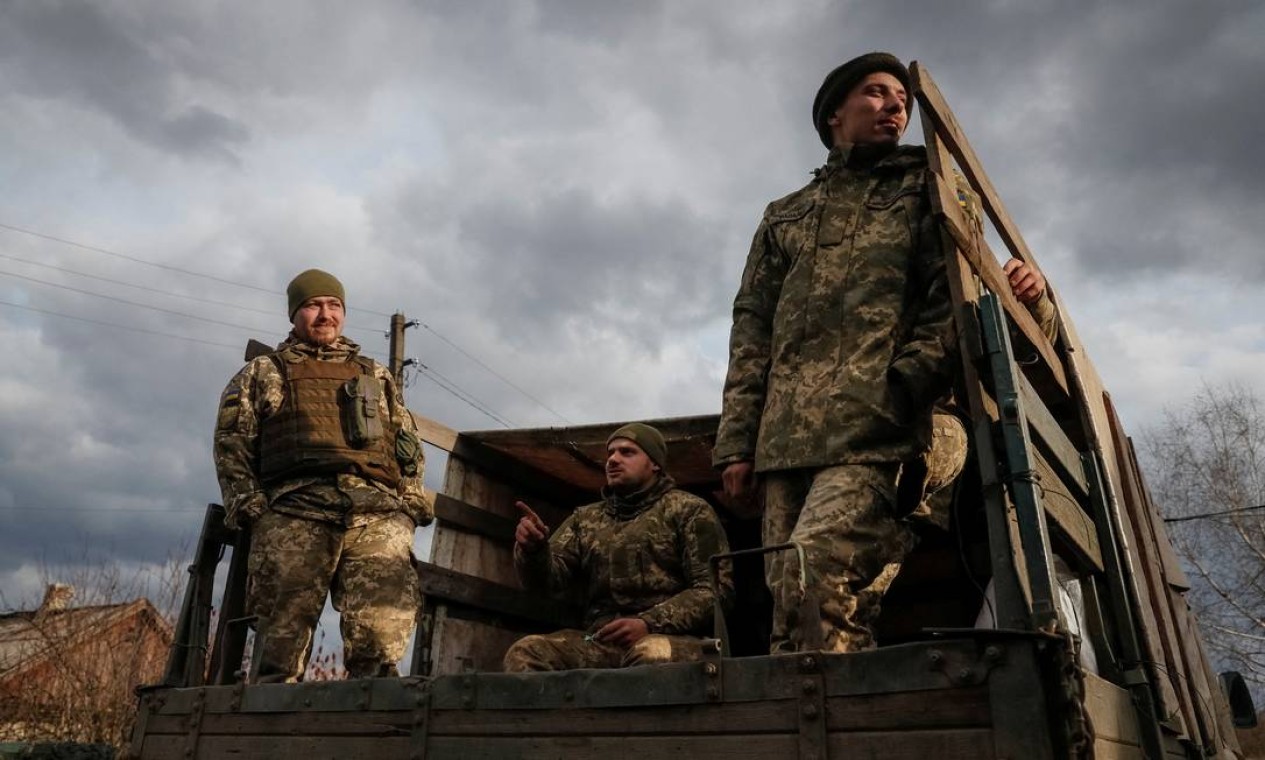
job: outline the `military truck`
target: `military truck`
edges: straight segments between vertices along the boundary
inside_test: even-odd
[[[417,567],[425,598],[409,672],[405,677],[290,684],[251,684],[242,665],[250,621],[241,609],[250,536],[225,529],[222,509],[210,506],[164,683],[142,690],[131,755],[137,758],[560,758],[905,758],[976,759],[1241,757],[1233,728],[1255,719],[1242,679],[1213,673],[1184,593],[1190,588],[1142,478],[1132,444],[1061,303],[1059,335],[1050,342],[1013,296],[976,219],[959,204],[954,167],[966,178],[1008,254],[1032,262],[1031,254],[927,70],[915,62],[912,71],[931,161],[932,202],[941,224],[963,360],[957,398],[970,420],[971,462],[954,489],[950,530],[926,531],[884,601],[876,649],[860,653],[767,655],[770,601],[762,580],[758,523],[737,519],[726,510],[710,455],[718,418],[705,416],[650,421],[664,431],[677,484],[713,503],[726,525],[734,551],[711,561],[734,563],[739,598],[727,614],[717,613],[715,636],[704,662],[542,674],[498,673],[506,647],[522,634],[578,624],[576,606],[521,590],[512,571],[513,501],[524,497],[554,526],[602,487],[607,425],[460,433],[418,416],[424,441],[448,453],[431,556]],[[218,623],[211,631],[215,576],[228,555]]]

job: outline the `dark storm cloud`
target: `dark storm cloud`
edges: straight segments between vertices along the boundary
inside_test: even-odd
[[[688,205],[637,200],[608,206],[597,201],[590,190],[572,189],[525,199],[510,192],[492,193],[455,208],[451,222],[463,244],[462,256],[438,260],[439,268],[431,273],[438,282],[480,283],[480,287],[462,293],[461,302],[477,306],[481,316],[498,322],[510,342],[537,335],[535,342],[556,342],[562,322],[583,314],[597,326],[613,328],[654,344],[673,331],[687,329],[723,310],[730,293],[720,287],[709,261],[725,242],[723,233],[691,211]]]
[[[184,342],[51,319],[40,326],[11,327],[10,345],[21,347],[29,362],[8,364],[7,380],[22,389],[20,397],[0,408],[0,505],[0,574],[30,560],[37,547],[49,560],[72,560],[85,541],[105,547],[125,562],[162,561],[172,547],[196,530],[204,503],[218,499],[206,460],[215,397],[234,361],[233,352],[200,349]],[[157,330],[218,338],[168,318],[139,316],[124,309],[101,306],[91,312],[96,320],[129,323]],[[43,307],[69,314],[84,307],[72,298],[47,295],[39,300]]]
[[[99,204],[84,210],[55,179],[29,204],[41,221],[133,254],[281,291],[292,274],[313,264],[335,271],[348,286],[352,337],[382,354],[386,312],[402,309],[576,421],[716,410],[720,370],[699,356],[700,333],[721,342],[733,292],[762,204],[801,185],[825,156],[809,123],[809,105],[824,73],[851,55],[882,48],[929,65],[1039,259],[1065,265],[1059,276],[1098,276],[1104,292],[1135,272],[1152,279],[1235,268],[1246,277],[1265,277],[1256,241],[1265,237],[1255,95],[1262,90],[1262,14],[1245,4],[984,2],[930,8],[925,2],[597,4],[568,0],[493,5],[461,2],[346,4],[278,1],[258,4],[13,2],[0,5],[0,98],[18,101],[12,130],[48,129],[43,156],[71,154],[76,193]],[[210,429],[216,396],[239,363],[240,351],[120,333],[4,311],[0,327],[8,336],[33,323],[41,332],[0,402],[0,508],[0,541],[0,572],[87,534],[136,562],[158,560],[199,524],[201,504],[219,497],[210,462]],[[0,281],[6,298],[21,290],[43,307],[236,345],[252,336],[274,341],[285,333],[285,319],[192,305],[188,311],[260,327],[256,333],[131,310]],[[421,328],[409,331],[410,352],[519,425],[560,421],[435,335]],[[145,147],[102,159],[127,183],[176,197],[160,215],[141,202],[109,206],[110,185],[95,185],[93,155],[130,141]],[[414,408],[460,429],[497,425],[424,377],[409,390]],[[136,281],[268,308],[281,299],[164,274]],[[413,131],[421,118],[440,146],[424,156],[400,137]],[[62,140],[40,108],[59,115],[85,113]],[[172,163],[152,150],[211,161]],[[127,279],[143,270],[104,270]],[[384,130],[374,118],[402,120]]]
[[[1265,279],[1265,262],[1255,242],[1265,236],[1265,220],[1256,211],[1265,201],[1265,155],[1245,147],[1254,144],[1261,108],[1254,94],[1265,89],[1265,11],[1251,3],[1112,2],[1030,3],[981,2],[944,13],[929,12],[919,3],[908,0],[838,10],[839,23],[867,29],[884,29],[902,55],[928,64],[1018,223],[1029,234],[1061,238],[1084,270],[1100,276],[1112,271],[1161,276],[1178,269],[1234,271],[1249,278]]]
[[[158,148],[180,154],[235,160],[234,149],[249,140],[249,131],[241,124],[200,104],[181,101],[169,62],[157,57],[135,33],[126,13],[110,13],[101,5],[75,2],[17,2],[5,4],[0,13],[0,59],[6,63],[11,88],[34,97],[61,99],[84,105],[107,114],[134,137]]]

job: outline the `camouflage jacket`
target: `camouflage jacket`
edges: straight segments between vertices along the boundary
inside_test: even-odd
[[[237,526],[269,509],[301,517],[355,527],[392,512],[405,511],[419,524],[429,524],[434,513],[422,490],[423,460],[420,445],[412,452],[416,470],[403,478],[397,490],[353,474],[294,478],[266,488],[259,479],[260,421],[279,410],[286,393],[284,378],[271,358],[263,355],[251,361],[231,379],[221,396],[214,439],[215,464],[229,524]],[[389,421],[387,435],[395,436],[399,430],[416,435],[416,425],[387,369],[374,362],[374,376],[382,385],[379,408],[380,418]],[[293,348],[315,360],[345,362],[358,355],[359,347],[344,337],[324,348],[298,341],[292,333],[277,349]],[[404,461],[401,469],[413,470]]]
[[[921,146],[886,149],[846,146],[832,150],[826,165],[806,187],[770,204],[756,233],[733,308],[730,356],[714,458],[716,466],[752,459],[758,471],[910,459],[929,446],[932,403],[948,391],[956,349],[950,299],[939,235],[929,209],[926,152]]]
[[[709,583],[709,557],[728,551],[726,535],[713,509],[702,499],[674,488],[673,480],[665,475],[644,491],[623,499],[605,492],[603,501],[578,508],[553,534],[545,548],[530,554],[515,548],[515,565],[523,586],[562,595],[577,591],[585,608],[585,626],[592,631],[618,617],[637,617],[645,621],[651,633],[703,635],[710,631],[715,597]],[[733,593],[732,576],[727,563],[721,567],[720,590],[727,604]]]

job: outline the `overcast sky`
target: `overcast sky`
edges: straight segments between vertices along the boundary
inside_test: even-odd
[[[314,265],[335,273],[347,284],[349,336],[383,359],[388,315],[398,309],[426,326],[408,331],[408,353],[426,366],[406,390],[410,407],[460,430],[589,422],[718,412],[731,298],[763,204],[800,187],[825,156],[810,122],[810,104],[825,71],[853,55],[882,48],[929,66],[1049,278],[1057,286],[1130,428],[1137,432],[1208,384],[1238,381],[1259,389],[1265,366],[1261,289],[1265,281],[1265,154],[1259,148],[1265,68],[1265,6],[1249,2],[1122,0],[1111,2],[671,2],[227,2],[7,0],[0,10],[0,340],[10,348],[0,380],[0,588],[9,600],[38,592],[40,562],[62,560],[91,540],[127,565],[159,561],[196,533],[203,505],[219,498],[209,453],[216,401],[251,336],[277,342],[288,329],[282,292],[291,275]]]

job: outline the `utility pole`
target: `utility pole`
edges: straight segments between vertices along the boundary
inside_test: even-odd
[[[389,339],[389,370],[399,387],[403,389],[403,374],[405,367],[413,363],[413,359],[404,359],[405,329],[418,325],[416,321],[407,321],[403,313],[397,312],[391,317]]]

